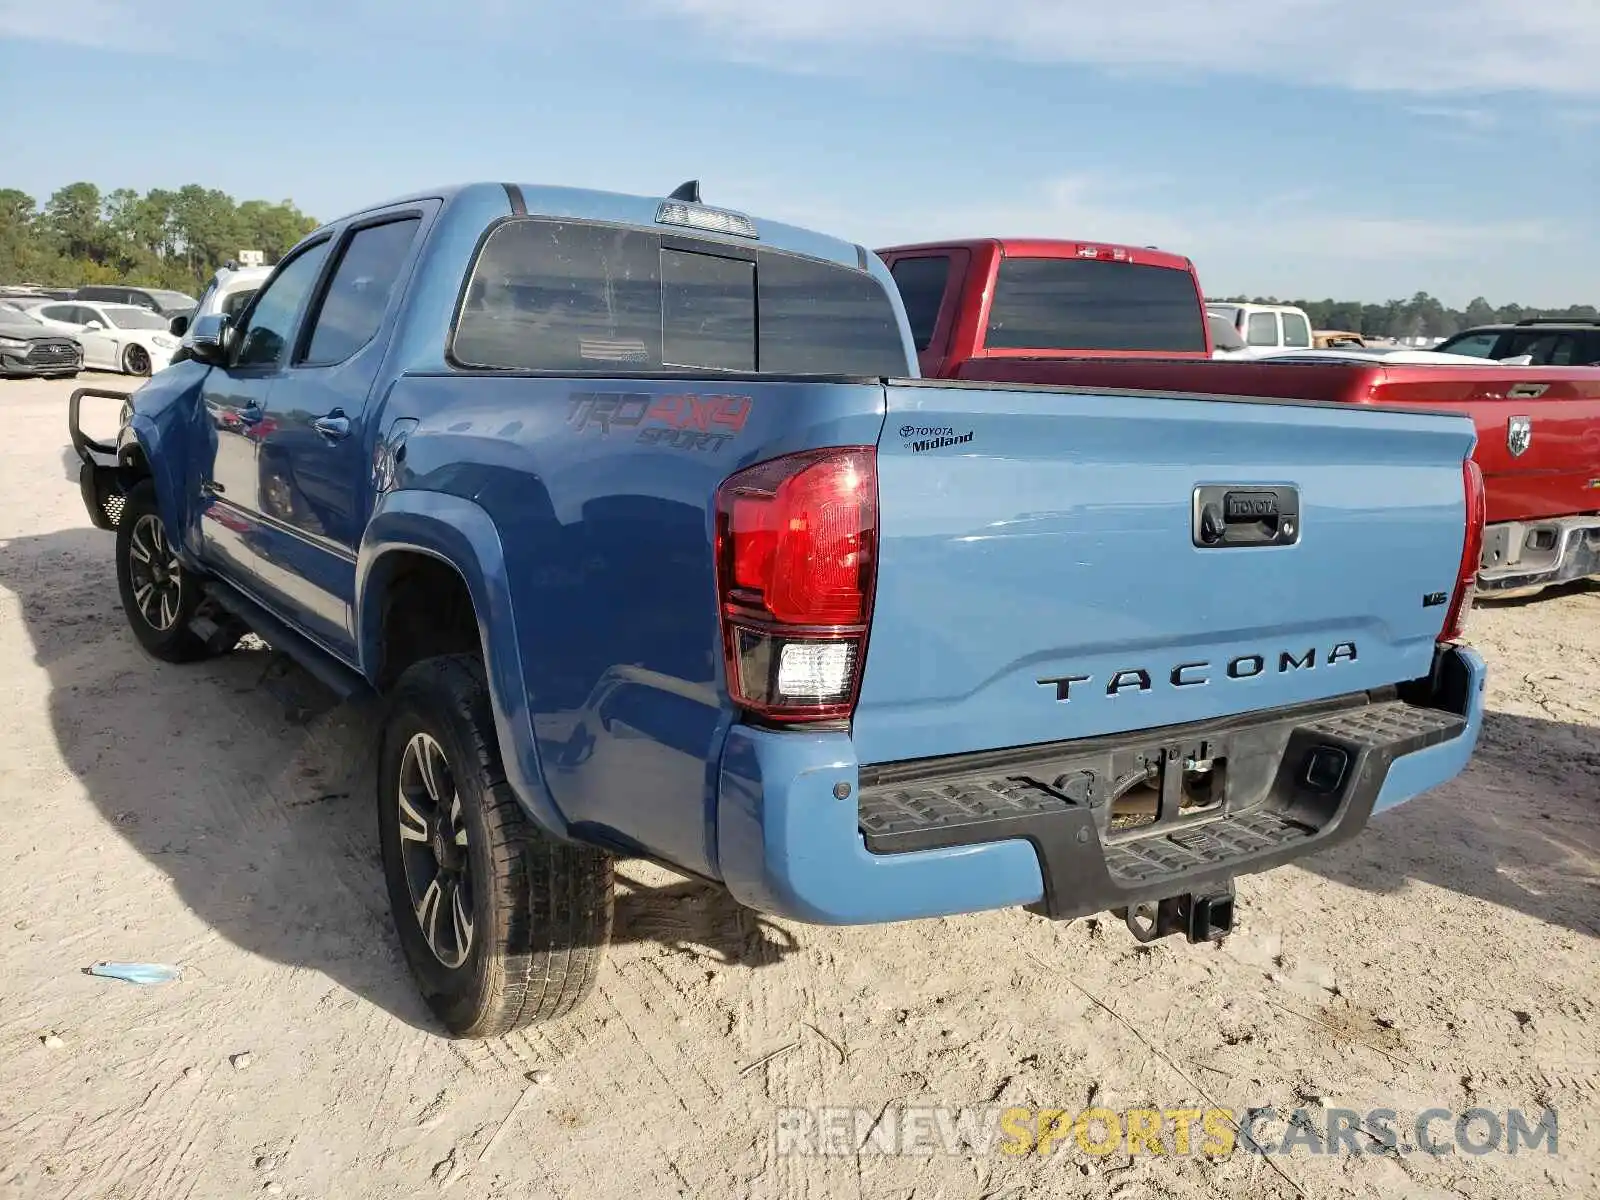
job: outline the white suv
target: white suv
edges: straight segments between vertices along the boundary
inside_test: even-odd
[[[191,347],[190,328],[199,317],[219,313],[236,316],[272,272],[272,267],[258,267],[222,268],[217,271],[192,312],[185,317],[174,318],[172,332],[181,335],[184,348]]]

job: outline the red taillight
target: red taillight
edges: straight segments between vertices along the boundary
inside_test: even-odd
[[[1464,461],[1463,474],[1466,526],[1465,537],[1456,584],[1439,640],[1447,642],[1461,639],[1473,601],[1482,552],[1486,514],[1485,488],[1481,468],[1470,456]]]
[[[771,719],[792,722],[848,718],[858,691],[874,587],[877,544],[877,484],[875,448],[855,447],[801,452],[750,467],[726,479],[717,492],[717,581],[729,691],[735,703]]]

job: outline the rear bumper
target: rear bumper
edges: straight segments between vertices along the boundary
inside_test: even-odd
[[[1600,515],[1582,515],[1525,522],[1505,522],[1487,526],[1477,585],[1478,595],[1489,598],[1510,598],[1532,595],[1550,586],[1600,576]]]
[[[1397,701],[1264,714],[1196,727],[863,771],[845,734],[794,734],[735,727],[725,751],[718,794],[719,863],[727,887],[740,903],[788,918],[820,924],[866,924],[1026,905],[1054,918],[1069,918],[1215,888],[1240,874],[1262,871],[1356,836],[1370,817],[1451,779],[1465,767],[1478,738],[1483,708],[1484,663],[1472,649],[1452,648],[1441,657],[1436,695],[1423,706]],[[1106,806],[1065,782],[1149,748],[1190,742],[1241,748],[1240,761],[1259,776],[1244,805],[1219,813],[1139,830],[1135,836],[1107,833]],[[1328,745],[1345,753],[1347,766],[1334,791],[1311,791],[1298,774],[1309,750]]]

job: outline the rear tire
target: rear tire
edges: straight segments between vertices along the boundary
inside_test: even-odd
[[[450,1032],[463,1038],[496,1036],[572,1012],[593,991],[610,937],[613,917],[613,860],[598,849],[551,840],[528,820],[504,775],[483,668],[476,656],[452,655],[427,659],[408,668],[396,685],[380,739],[377,798],[382,858],[396,930],[409,966],[425,1002]]]
[[[199,581],[175,556],[157,505],[153,482],[146,479],[129,491],[117,527],[115,556],[119,594],[132,631],[143,649],[158,660],[174,663],[194,661],[209,656],[210,650],[189,625],[203,598]]]

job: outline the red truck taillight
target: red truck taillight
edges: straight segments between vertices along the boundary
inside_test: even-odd
[[[788,723],[849,718],[859,690],[874,591],[878,532],[878,494],[875,447],[847,447],[803,452],[766,461],[736,473],[721,484],[716,497],[716,573],[729,692],[735,703],[770,720]]]
[[[1466,526],[1464,543],[1455,587],[1440,636],[1440,642],[1458,641],[1463,637],[1465,625],[1473,603],[1483,544],[1486,515],[1485,487],[1481,469],[1474,459],[1470,457],[1464,461],[1463,470]]]

